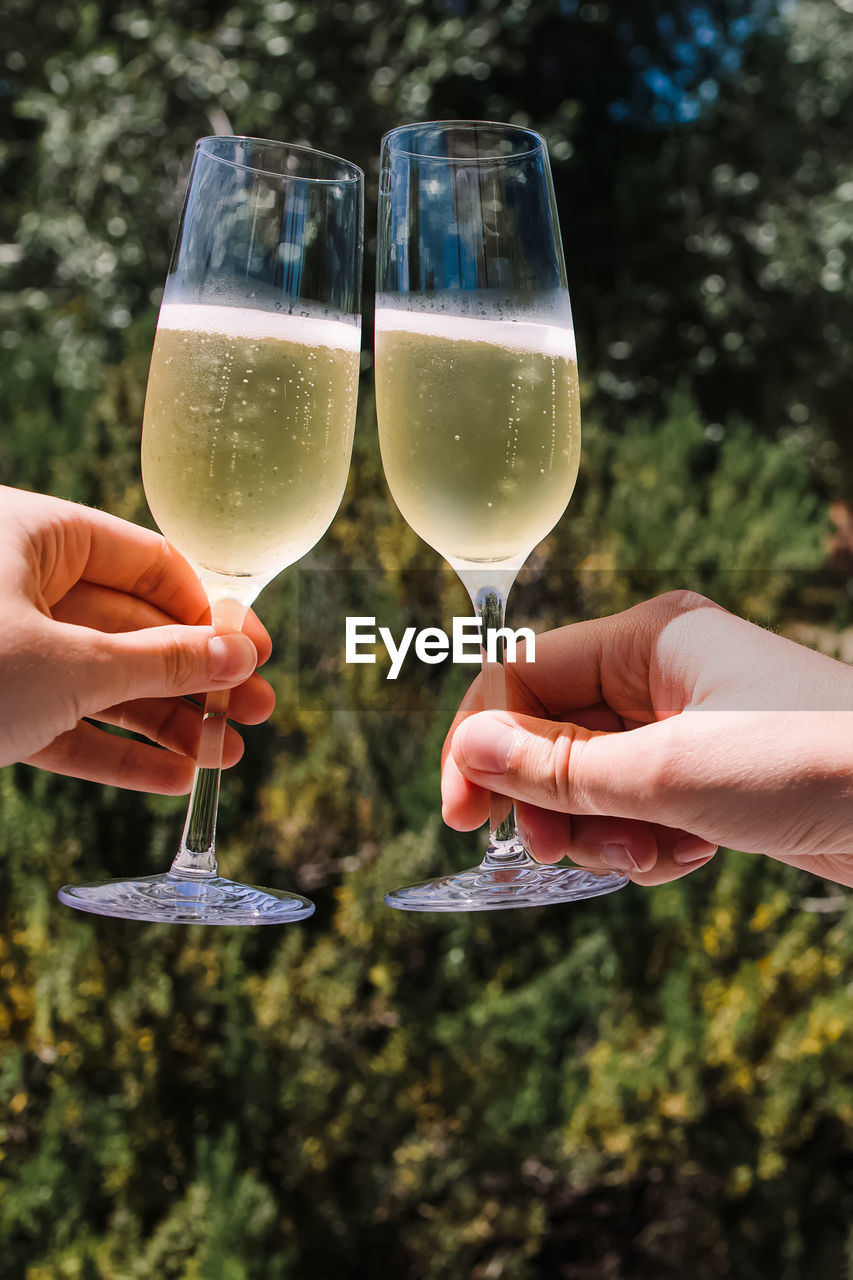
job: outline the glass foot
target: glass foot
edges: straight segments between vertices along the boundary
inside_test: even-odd
[[[596,874],[577,867],[541,865],[530,859],[520,866],[490,866],[486,864],[452,875],[396,889],[385,895],[385,902],[392,907],[406,911],[460,912],[481,911],[540,906],[582,900],[614,892],[629,883],[628,877],[617,873]]]
[[[58,893],[59,900],[72,908],[100,915],[155,923],[247,926],[290,923],[310,917],[316,909],[311,901],[296,894],[247,886],[216,876],[200,877],[174,875],[169,873],[131,879],[111,879],[64,886]]]

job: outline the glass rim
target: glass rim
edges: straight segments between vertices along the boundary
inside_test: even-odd
[[[248,135],[224,134],[213,134],[198,138],[195,144],[195,151],[219,162],[250,173],[292,181],[333,185],[343,182],[357,185],[364,182],[364,171],[355,163],[337,155],[314,148],[306,144],[293,143]],[[312,155],[342,165],[348,172],[338,177],[319,177],[300,174],[290,174],[267,169],[218,155],[206,148],[205,144],[228,141],[250,143],[272,147],[284,152],[295,152],[305,155]]]
[[[543,135],[530,127],[509,122],[475,119],[448,119],[414,122],[396,126],[384,134],[381,140],[382,149],[388,146],[391,151],[423,161],[433,161],[441,163],[466,164],[500,163],[524,158],[539,153],[547,154],[547,143]],[[407,147],[394,145],[394,140],[407,132],[425,130],[448,131],[454,128],[468,128],[472,129],[487,128],[515,133],[526,138],[528,145],[501,155],[455,156],[433,156],[414,151]]]

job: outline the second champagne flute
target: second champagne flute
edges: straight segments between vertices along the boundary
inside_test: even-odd
[[[142,447],[143,480],[150,508],[162,532],[193,565],[207,590],[215,629],[237,631],[259,591],[281,570],[307,553],[325,532],[340,504],[348,474],[356,409],[360,351],[360,297],[363,230],[363,174],[353,164],[309,148],[250,138],[223,136],[197,142],[177,241],[160,311],[147,388]],[[196,773],[181,844],[169,873],[65,887],[58,895],[66,904],[92,913],[159,922],[191,922],[215,925],[283,923],[310,916],[314,905],[299,895],[238,884],[217,875],[215,828],[228,693],[211,693],[206,700]]]
[[[574,487],[580,454],[580,418],[577,368],[571,310],[545,140],[530,129],[474,120],[403,125],[383,138],[380,175],[376,323],[376,401],[383,466],[395,502],[411,527],[452,565],[465,585],[484,633],[503,628],[506,597],[527,555],[560,519]],[[482,863],[472,869],[387,893],[385,902],[404,910],[465,911],[540,905],[598,896],[622,887],[628,879],[615,873],[599,875],[571,866],[542,866],[529,856],[518,837],[511,804],[493,796],[488,849]],[[504,666],[483,661],[484,702],[489,708],[505,707]]]

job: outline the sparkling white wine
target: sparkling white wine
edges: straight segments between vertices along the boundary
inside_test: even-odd
[[[410,527],[451,562],[497,562],[525,556],[557,523],[567,504],[577,477],[580,448],[580,417],[576,359],[572,329],[543,322],[477,319],[380,307],[376,317],[376,396],[382,458],[389,489]]]
[[[268,579],[310,550],[328,526],[343,496],[349,466],[356,407],[360,336],[359,327],[342,321],[281,314],[238,307],[167,303],[161,308],[148,382],[142,442],[143,481],[150,508],[162,532],[198,567],[215,573]]]

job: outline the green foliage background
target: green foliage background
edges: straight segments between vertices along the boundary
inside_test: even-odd
[[[478,841],[446,831],[437,815],[437,759],[464,678],[456,671],[405,671],[390,693],[381,668],[345,668],[334,622],[357,601],[390,625],[435,623],[465,609],[458,586],[400,521],[386,497],[375,440],[367,300],[363,392],[352,479],[340,516],[314,555],[265,591],[258,607],[274,635],[277,708],[270,724],[247,732],[247,755],[224,788],[220,843],[227,874],[309,892],[319,909],[307,925],[256,932],[136,926],[72,915],[55,902],[66,879],[156,871],[167,863],[184,806],[13,768],[0,773],[0,1276],[14,1280],[355,1280],[382,1270],[403,1280],[641,1280],[853,1276],[851,913],[846,894],[787,868],[730,851],[686,881],[566,908],[478,917],[405,917],[382,907],[386,886],[473,861]],[[361,162],[374,186],[379,134],[402,119],[467,116],[526,121],[545,132],[552,152],[583,367],[586,442],[580,482],[567,517],[534,557],[513,601],[514,620],[547,628],[676,586],[693,586],[769,625],[817,624],[829,648],[850,612],[843,576],[826,577],[828,508],[850,489],[851,303],[853,5],[850,0],[707,4],[452,0],[241,0],[229,3],[5,0],[0,78],[0,349],[0,480],[77,499],[147,522],[137,454],[148,354],[193,139],[223,129],[305,141]]]

